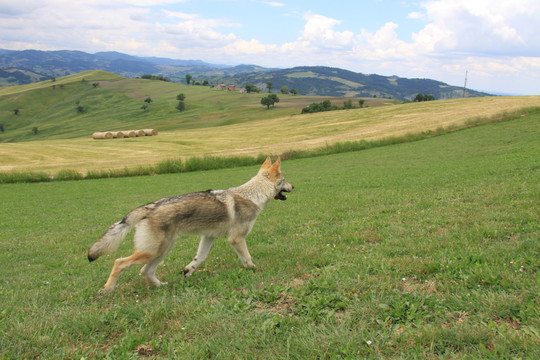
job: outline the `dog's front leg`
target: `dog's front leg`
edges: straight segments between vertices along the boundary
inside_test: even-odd
[[[251,269],[256,268],[252,261],[250,254],[248,250],[246,242],[245,237],[241,236],[232,236],[227,240],[233,247],[245,268],[249,268]]]
[[[206,259],[213,243],[214,237],[202,236],[199,245],[196,257],[195,257],[191,263],[186,266],[183,272],[185,277],[191,276],[195,269],[199,267]]]

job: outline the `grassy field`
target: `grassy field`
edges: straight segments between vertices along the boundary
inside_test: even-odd
[[[87,114],[89,120],[62,124],[56,121],[52,124],[68,134],[83,134],[73,129],[72,125],[82,126],[87,135],[83,138],[69,139],[56,139],[0,144],[0,172],[42,171],[54,176],[60,170],[70,169],[84,174],[88,171],[131,168],[143,165],[152,166],[167,159],[198,157],[206,155],[219,156],[278,154],[288,151],[319,148],[338,142],[368,140],[405,136],[422,132],[464,127],[482,120],[518,116],[525,109],[538,108],[540,100],[539,96],[473,98],[382,106],[371,106],[367,108],[300,115],[300,108],[316,99],[303,97],[284,97],[274,109],[266,110],[259,102],[261,95],[235,94],[197,86],[184,86],[188,104],[191,98],[198,107],[182,115],[170,114],[168,109],[174,109],[174,97],[182,85],[155,81],[130,79],[110,82],[127,93],[121,95],[116,89],[110,101],[117,101],[118,96],[132,97],[139,83],[156,87],[162,93],[151,106],[157,108],[147,111],[161,114],[149,115],[148,122],[140,121],[134,124],[128,122],[142,119],[147,115],[134,105],[129,108],[120,108],[111,113],[111,104],[101,105],[102,119],[96,118],[97,108]],[[161,132],[157,137],[151,137],[98,141],[90,138],[91,128],[103,130],[106,123],[109,129],[131,127],[156,128]],[[88,81],[86,92],[101,91],[109,85],[104,84],[94,90]],[[38,136],[46,137],[46,131],[39,130]],[[70,103],[68,110],[72,112],[74,105]],[[168,105],[159,105],[160,102],[172,102]],[[6,116],[15,116],[5,111]],[[43,91],[53,91],[46,87]],[[3,137],[9,136],[7,130]],[[130,115],[135,110],[137,115]]]
[[[3,265],[0,280],[0,358],[84,358],[125,359],[148,355],[157,358],[214,359],[308,359],[375,358],[535,359],[540,357],[539,270],[540,204],[540,139],[539,114],[479,127],[421,141],[344,154],[283,162],[285,177],[296,186],[286,202],[271,202],[261,215],[248,241],[257,271],[246,271],[224,240],[216,242],[206,263],[190,279],[183,279],[182,269],[196,253],[197,238],[182,237],[156,273],[170,285],[157,289],[147,287],[134,268],[123,274],[113,295],[100,298],[96,293],[106,280],[114,258],[131,253],[131,240],[126,240],[114,255],[89,264],[86,259],[87,248],[112,224],[136,206],[163,197],[210,188],[224,188],[247,181],[258,169],[253,167],[160,176],[28,184],[0,184],[0,261]]]

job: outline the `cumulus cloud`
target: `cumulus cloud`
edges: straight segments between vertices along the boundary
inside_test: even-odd
[[[334,49],[350,47],[354,38],[354,34],[350,31],[339,32],[334,30],[334,26],[341,24],[341,21],[321,15],[308,13],[305,17],[306,22],[300,41],[304,41],[310,43],[315,48],[330,48]]]
[[[326,65],[346,68],[356,71],[413,77],[430,77],[453,83],[468,70],[471,78],[491,78],[510,76],[526,76],[540,81],[540,40],[539,34],[540,2],[536,0],[426,0],[406,15],[408,20],[423,25],[416,32],[402,36],[399,20],[389,21],[376,28],[358,28],[340,19],[308,11],[301,17],[287,17],[288,23],[298,19],[296,39],[282,43],[277,39],[271,43],[264,43],[254,35],[243,37],[236,33],[243,25],[226,18],[209,18],[202,15],[178,10],[187,8],[169,4],[185,2],[180,0],[82,0],[78,1],[64,0],[18,0],[0,2],[0,48],[17,49],[74,49],[92,52],[114,50],[138,55],[159,56],[187,59],[201,59],[213,62],[239,63],[244,62],[268,66]],[[290,13],[290,6],[282,2],[270,0],[258,0],[257,3],[284,10],[283,18]]]
[[[424,29],[413,35],[413,39],[424,52],[449,52],[467,54],[500,55],[514,55],[518,52],[529,54],[533,56],[540,56],[540,41],[536,32],[530,25],[536,22],[540,12],[540,2],[533,0],[506,1],[474,0],[441,0],[437,1],[429,1],[421,4],[425,11],[425,18],[430,22]]]

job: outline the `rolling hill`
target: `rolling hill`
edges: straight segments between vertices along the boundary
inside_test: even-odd
[[[264,90],[268,81],[273,82],[273,92],[279,93],[283,86],[297,90],[299,94],[317,96],[378,97],[406,100],[412,100],[418,93],[432,95],[437,99],[447,99],[463,97],[463,88],[428,79],[409,79],[396,76],[367,75],[337,68],[305,66],[288,69],[274,69],[251,65],[228,66],[208,63],[198,60],[178,60],[162,58],[133,56],[116,52],[100,52],[93,54],[77,51],[46,51],[28,50],[20,51],[0,50],[0,85],[14,85],[27,84],[35,81],[59,77],[90,70],[103,70],[127,77],[139,77],[145,74],[162,75],[174,82],[184,82],[187,74],[193,76],[194,81],[201,83],[207,81],[211,86],[222,83],[242,87],[249,83],[253,84]],[[489,94],[467,89],[466,97],[485,96]]]
[[[247,94],[145,79],[128,79],[103,71],[90,71],[51,80],[15,87],[0,88],[0,122],[4,132],[0,132],[0,171],[44,171],[50,173],[64,169],[80,171],[131,168],[144,165],[152,165],[167,159],[210,156],[280,154],[288,151],[310,150],[348,141],[374,141],[390,137],[403,137],[424,132],[436,132],[440,129],[457,129],[490,119],[507,118],[529,112],[531,108],[538,109],[539,96],[507,97],[488,97],[432,101],[419,103],[402,103],[380,99],[367,98],[363,108],[300,115],[303,106],[327,98],[286,95],[280,95],[281,100],[276,107],[269,110],[260,104],[261,94]],[[138,128],[157,128],[160,136],[102,141],[92,140],[90,136],[94,131],[135,129]],[[186,94],[187,111],[179,112],[175,109],[178,93]],[[153,99],[146,111],[141,108],[147,98]],[[343,102],[344,98],[328,98],[336,102]]]
[[[0,142],[13,142],[86,137],[96,131],[142,128],[156,128],[160,131],[195,129],[234,124],[295,114],[300,114],[302,108],[313,102],[322,101],[320,97],[281,95],[279,105],[269,110],[260,104],[261,94],[241,94],[237,92],[219,91],[210,87],[184,85],[170,82],[141,79],[130,79],[105,71],[92,70],[68,76],[25,85],[0,88],[0,124],[4,132],[0,132]],[[175,97],[182,92],[185,96],[186,111],[180,112],[175,108],[178,102]],[[367,99],[364,106],[378,106],[392,102],[380,99]],[[326,98],[339,105],[343,105],[343,98]],[[149,104],[144,101],[149,98],[153,101]]]

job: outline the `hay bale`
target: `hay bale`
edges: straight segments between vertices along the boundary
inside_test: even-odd
[[[144,130],[134,130],[136,134],[137,137],[142,137],[146,136],[146,135]]]
[[[112,132],[96,132],[92,134],[93,139],[112,139],[113,137],[113,136]]]
[[[126,137],[136,137],[137,135],[135,131],[136,130],[127,130],[123,131],[123,132]]]
[[[113,138],[124,138],[126,136],[123,131],[113,131],[112,134],[113,134]]]
[[[158,135],[158,131],[154,129],[143,129],[144,133],[145,131],[146,136],[154,136]]]

